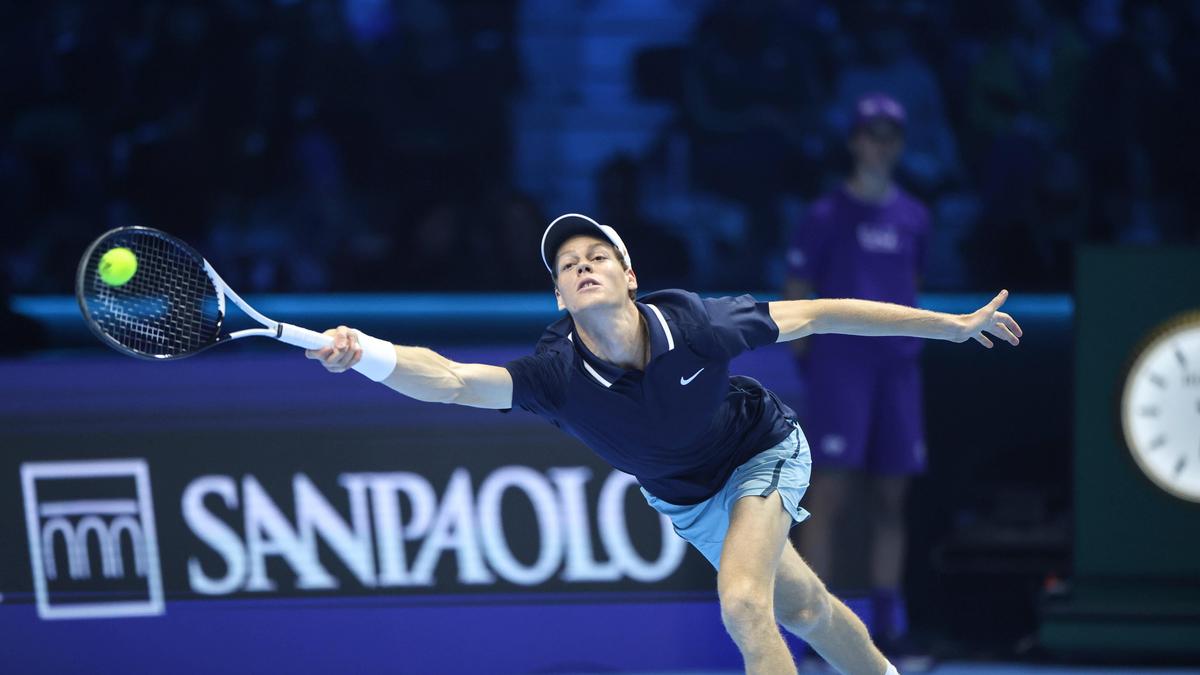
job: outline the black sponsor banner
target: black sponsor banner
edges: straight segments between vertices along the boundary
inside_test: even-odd
[[[44,617],[155,614],[171,599],[189,597],[293,597],[314,594],[480,594],[672,591],[711,591],[714,572],[645,502],[633,478],[611,469],[571,438],[531,416],[414,403],[358,378],[330,378],[310,370],[299,376],[326,388],[318,404],[270,383],[273,372],[293,372],[295,361],[257,362],[248,372],[244,361],[212,359],[176,371],[174,382],[155,381],[159,398],[132,380],[125,401],[56,398],[45,380],[20,417],[9,411],[0,460],[0,533],[4,538],[0,590],[8,601],[30,598]],[[121,359],[84,367],[90,377],[127,378]],[[225,369],[229,382],[194,395],[198,385],[220,382]]]

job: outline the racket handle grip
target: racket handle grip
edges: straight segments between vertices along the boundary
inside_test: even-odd
[[[376,382],[384,380],[392,373],[396,365],[396,352],[393,344],[358,331],[358,341],[363,350],[362,358],[352,368]],[[287,323],[279,323],[277,339],[288,344],[308,349],[319,349],[333,345],[333,337]]]
[[[307,349],[319,349],[333,345],[334,338],[330,336],[287,323],[279,323],[276,327],[278,332],[276,338],[284,343]]]

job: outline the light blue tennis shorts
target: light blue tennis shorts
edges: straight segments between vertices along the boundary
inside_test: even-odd
[[[676,505],[660,500],[642,488],[642,493],[650,506],[670,519],[677,534],[701,552],[714,567],[719,569],[719,561],[733,506],[738,499],[750,495],[765,497],[778,490],[784,506],[796,524],[808,518],[809,513],[799,504],[809,485],[811,469],[811,457],[807,440],[798,425],[792,433],[780,443],[765,451],[754,456],[735,470],[720,491],[705,501],[692,505]]]

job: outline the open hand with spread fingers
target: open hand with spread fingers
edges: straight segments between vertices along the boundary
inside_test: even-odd
[[[993,348],[993,342],[986,334],[999,338],[1014,346],[1019,345],[1019,339],[1023,334],[1022,330],[1015,320],[1007,313],[999,311],[1009,296],[1008,290],[1003,290],[983,307],[970,314],[961,315],[961,331],[954,341],[962,343],[969,339],[974,339],[988,349]]]

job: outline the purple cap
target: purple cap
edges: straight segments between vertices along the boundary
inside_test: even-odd
[[[871,123],[880,120],[891,122],[901,130],[905,129],[907,117],[903,106],[895,99],[885,93],[870,93],[859,98],[855,106],[854,122],[851,131],[854,132]]]

